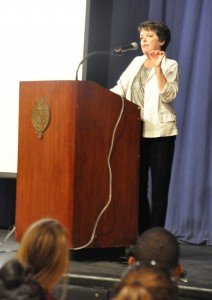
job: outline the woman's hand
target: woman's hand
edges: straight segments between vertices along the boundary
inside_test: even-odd
[[[165,53],[164,51],[156,50],[152,50],[147,53],[146,54],[147,57],[150,62],[151,60],[151,62],[153,66],[154,67],[158,82],[158,87],[160,92],[163,91],[164,88],[167,82],[167,80],[163,73],[163,72],[161,68],[161,64],[163,57],[164,59]]]
[[[164,58],[165,54],[165,52],[163,51],[156,50],[152,50],[148,52],[147,51],[146,55],[149,61],[150,59],[151,63],[152,61],[153,67],[157,68],[161,66],[162,59]]]

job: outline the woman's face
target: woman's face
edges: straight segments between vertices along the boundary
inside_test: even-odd
[[[147,30],[143,29],[141,29],[140,34],[140,39],[141,49],[144,54],[152,50],[161,50],[161,46],[165,43],[158,40],[158,37],[154,31]]]

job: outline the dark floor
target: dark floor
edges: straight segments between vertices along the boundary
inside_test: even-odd
[[[77,251],[72,251],[71,255],[69,271],[67,275],[68,279],[68,290],[67,299],[92,299],[96,298],[103,299],[108,299],[112,297],[114,284],[119,281],[120,275],[127,269],[127,260],[125,256],[125,249],[116,248],[111,249],[88,249]],[[180,299],[184,300],[196,299],[200,300],[205,299],[212,299],[212,247],[210,246],[180,244],[181,253],[180,258],[180,262],[187,273],[186,278],[179,280]],[[14,239],[14,234],[12,234],[3,245],[1,244],[6,238],[9,232],[8,230],[0,230],[0,266],[6,261],[14,256],[19,244]],[[60,294],[60,284],[55,292],[56,296]]]

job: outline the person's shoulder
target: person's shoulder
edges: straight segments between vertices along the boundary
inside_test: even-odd
[[[145,55],[139,55],[141,56],[137,56],[133,58],[132,62],[141,62],[145,60]]]
[[[176,60],[169,58],[165,56],[164,59],[164,63],[167,64],[171,65],[174,64],[178,64],[178,62]]]
[[[139,56],[134,57],[129,65],[130,68],[136,66],[141,65],[145,60],[145,56],[143,55]]]
[[[47,300],[56,300],[56,298],[51,294],[45,290],[45,295]]]
[[[161,65],[164,70],[169,69],[170,71],[170,69],[174,70],[178,70],[178,62],[176,60],[165,57],[164,58],[162,62],[162,65]]]
[[[48,300],[55,300],[57,299],[52,296],[53,295],[48,294],[47,293],[46,298]]]

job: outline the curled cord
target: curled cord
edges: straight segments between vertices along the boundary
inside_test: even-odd
[[[117,120],[113,130],[112,136],[111,143],[107,159],[108,168],[109,172],[109,196],[108,201],[99,214],[94,225],[90,240],[84,245],[79,247],[73,248],[70,249],[73,250],[79,250],[87,247],[91,244],[95,237],[95,234],[98,223],[103,214],[109,206],[111,202],[112,196],[112,172],[111,170],[110,159],[113,148],[114,142],[115,133],[122,116],[124,108],[124,99],[125,98],[121,97],[122,102],[122,106]]]

